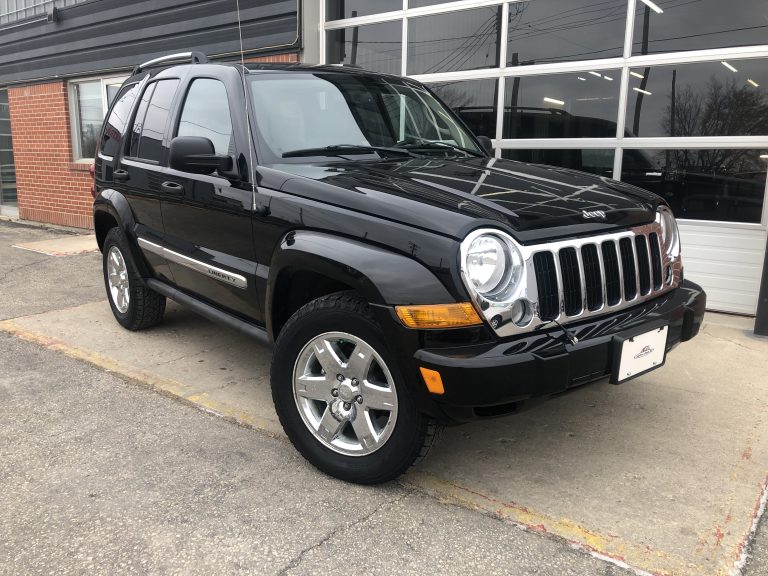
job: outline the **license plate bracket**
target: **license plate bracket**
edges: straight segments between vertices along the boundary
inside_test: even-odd
[[[668,331],[668,324],[664,321],[646,324],[639,330],[625,332],[614,336],[613,341],[613,349],[612,368],[610,382],[614,384],[620,384],[641,376],[664,365],[666,358],[666,350]]]

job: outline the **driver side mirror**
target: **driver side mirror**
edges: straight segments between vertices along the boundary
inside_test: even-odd
[[[231,173],[233,168],[233,159],[229,156],[216,154],[214,146],[210,139],[197,136],[179,136],[171,140],[169,154],[169,164],[171,168],[181,171],[198,174],[210,174],[217,170],[222,175]]]
[[[483,148],[488,154],[493,155],[493,150],[492,141],[489,137],[485,136],[477,136],[477,139]]]

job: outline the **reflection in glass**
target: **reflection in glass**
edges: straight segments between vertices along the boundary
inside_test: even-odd
[[[622,166],[622,180],[651,191],[663,197],[670,204],[677,218],[760,223],[764,199],[768,156],[764,150],[718,149],[656,150],[624,150]]]
[[[402,40],[402,21],[395,21],[377,24],[327,31],[327,63],[332,64],[344,64],[356,66],[373,71],[399,75],[401,71]]]
[[[591,138],[616,137],[616,123],[620,74],[617,70],[570,73],[540,76],[506,78],[503,134],[503,138]]]
[[[326,19],[330,21],[386,12],[392,11],[401,10],[403,6],[402,0],[327,0],[326,5]]]
[[[162,161],[164,152],[163,139],[168,121],[170,110],[170,106],[179,80],[161,80],[157,82],[144,118],[137,157],[158,162]]]
[[[112,157],[117,155],[122,137],[128,122],[131,111],[139,90],[139,84],[135,83],[125,87],[111,111],[103,133],[100,150],[103,155]]]
[[[80,158],[90,158],[94,156],[96,148],[96,143],[103,119],[104,114],[101,91],[101,81],[74,83],[75,103],[77,107],[78,126],[77,127]]]
[[[409,153],[445,155],[467,155],[465,151],[456,151],[455,146],[469,149],[469,154],[481,154],[480,150],[472,138],[449,111],[443,106],[421,85],[405,80],[380,76],[368,76],[363,80],[355,74],[325,72],[314,74],[257,75],[250,83],[256,119],[263,151],[277,161],[284,162],[296,158],[305,163],[308,157],[337,156],[335,152],[328,154],[327,146],[377,146],[402,148],[405,158]],[[360,157],[358,152],[351,157]],[[362,151],[367,154],[378,152]]]
[[[0,205],[9,206],[17,206],[15,167],[13,153],[10,119],[10,113],[7,90],[0,90]]]
[[[408,20],[408,74],[425,74],[449,71],[491,68],[499,66],[499,40],[501,13],[501,6],[494,6],[470,10],[413,18]]]
[[[509,26],[507,56],[509,66],[622,56],[623,51],[627,5],[626,0],[570,0],[566,3],[544,0],[532,0],[510,3],[509,8]]]
[[[735,2],[725,2],[721,0],[653,0],[664,12],[657,13],[641,2],[636,2],[636,13],[634,27],[633,54],[649,54],[670,51],[677,51],[764,44],[768,42],[768,4],[763,0],[739,0]]]
[[[768,73],[765,60],[733,60],[631,69],[630,75],[626,125],[628,131],[637,136],[732,136],[768,134]]]
[[[408,0],[408,8],[415,8],[428,6],[432,6],[437,4],[448,3],[457,0]]]
[[[552,165],[591,173],[610,178],[613,174],[614,149],[506,149],[502,151],[502,158],[531,163]]]
[[[185,100],[178,127],[177,136],[196,136],[208,138],[214,145],[215,153],[223,155],[234,154],[234,142],[232,125],[226,88],[221,81],[212,79],[202,78],[193,81]]]
[[[475,135],[480,135],[495,138],[496,128],[496,113],[497,80],[487,80],[461,81],[435,83],[427,85],[445,104],[454,110]]]

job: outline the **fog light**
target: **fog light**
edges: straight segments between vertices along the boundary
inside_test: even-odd
[[[510,318],[512,322],[521,327],[527,325],[530,321],[532,317],[532,308],[530,304],[527,300],[522,299],[515,302],[512,306],[510,314]]]

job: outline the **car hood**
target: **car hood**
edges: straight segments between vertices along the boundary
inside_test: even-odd
[[[476,225],[478,219],[498,222],[528,238],[592,232],[608,228],[626,227],[649,222],[654,218],[659,198],[650,192],[608,178],[557,167],[529,164],[501,159],[472,157],[464,159],[423,158],[369,161],[346,161],[321,164],[281,164],[273,167],[290,176],[281,189],[289,193],[312,196],[353,209],[458,237]],[[322,188],[307,186],[305,178],[323,184]]]

